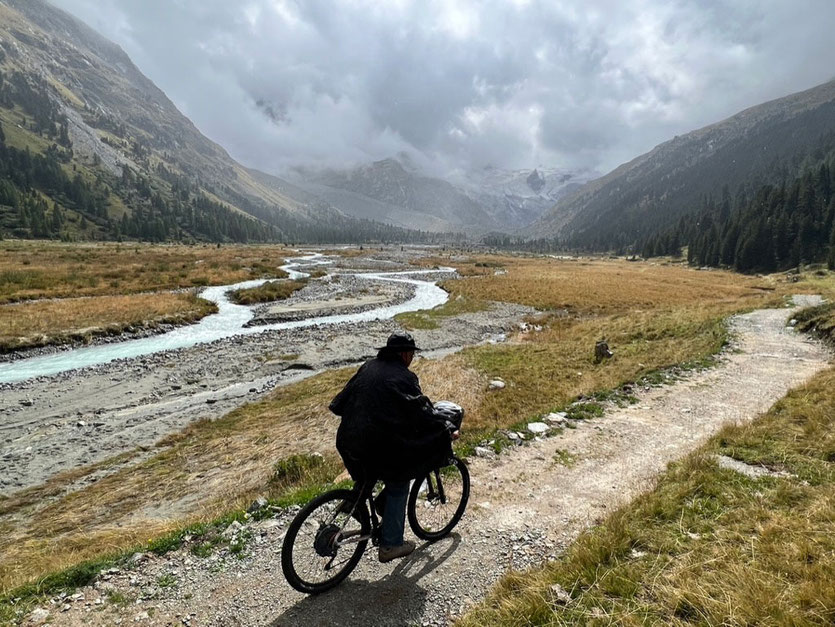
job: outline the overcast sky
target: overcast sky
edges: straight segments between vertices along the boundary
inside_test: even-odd
[[[554,167],[592,167],[605,172],[671,137],[720,120],[748,106],[810,87],[835,77],[835,3],[831,0],[629,0],[497,0],[493,1],[447,0],[52,0],[122,46],[135,62],[204,133],[245,164],[275,173],[295,164],[345,165],[384,158],[404,151],[438,173],[492,165],[506,168]]]

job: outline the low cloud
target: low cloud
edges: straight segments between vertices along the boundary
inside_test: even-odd
[[[303,0],[143,0],[52,0],[122,46],[142,70],[208,135],[245,164],[276,173],[296,165],[341,166],[405,153],[436,172],[463,171],[488,165],[503,167],[594,167],[606,171],[667,139],[731,115],[741,109],[831,79],[835,45],[829,26],[835,22],[835,2],[808,0],[801,7],[780,1],[713,0],[697,3],[660,0],[576,2],[507,0],[499,3],[462,0]]]

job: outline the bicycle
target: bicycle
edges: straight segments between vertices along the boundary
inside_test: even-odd
[[[358,564],[370,540],[373,546],[378,546],[380,541],[380,522],[374,504],[376,483],[353,490],[338,489],[327,492],[312,500],[298,513],[289,526],[282,545],[282,571],[292,587],[303,593],[317,594],[333,588],[346,578]],[[468,501],[470,488],[469,472],[463,461],[452,454],[445,465],[432,470],[412,483],[407,503],[407,519],[412,530],[418,538],[431,542],[436,541],[448,535],[461,519]]]

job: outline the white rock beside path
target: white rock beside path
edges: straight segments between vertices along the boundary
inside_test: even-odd
[[[527,425],[527,430],[536,435],[540,435],[550,431],[551,427],[543,422],[532,422]]]
[[[566,412],[555,412],[547,414],[543,417],[543,421],[549,424],[559,426],[564,426],[568,421]]]
[[[491,449],[485,447],[477,446],[474,450],[475,456],[482,458],[492,458],[496,456],[495,452]]]

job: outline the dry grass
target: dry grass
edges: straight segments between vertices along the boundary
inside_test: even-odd
[[[196,246],[104,243],[100,244],[68,244],[48,242],[1,241],[0,246],[0,304],[34,299],[125,294],[232,283],[258,278],[287,276],[279,268],[290,251],[280,246]]]
[[[337,419],[327,411],[327,404],[352,373],[346,369],[327,373],[281,389],[262,401],[245,406],[216,421],[201,421],[159,442],[160,451],[147,460],[123,468],[84,489],[51,499],[39,500],[35,491],[2,502],[0,524],[12,522],[9,531],[0,538],[0,589],[6,591],[39,576],[112,552],[126,549],[189,522],[210,520],[226,511],[245,504],[257,493],[269,493],[274,463],[291,455],[318,451],[334,461],[334,442]],[[52,483],[43,496],[60,494],[61,488],[80,478],[76,474]]]
[[[472,271],[484,268],[489,274],[448,284],[446,288],[475,302],[489,298],[534,303],[552,311],[541,332],[513,337],[508,344],[472,348],[439,361],[420,360],[414,364],[426,392],[433,398],[448,398],[466,407],[465,447],[497,427],[509,426],[562,405],[580,394],[589,394],[614,387],[659,367],[702,358],[718,350],[724,339],[723,317],[735,311],[779,303],[785,290],[777,279],[756,279],[718,272],[697,272],[678,267],[618,262],[564,262],[505,257],[491,262],[502,264],[508,275],[494,275],[496,266],[476,266],[481,260],[470,261]],[[111,551],[128,549],[140,541],[196,520],[206,520],[245,504],[258,492],[270,493],[274,463],[295,454],[320,451],[328,458],[327,473],[338,471],[333,445],[337,419],[327,412],[327,403],[353,372],[349,369],[325,373],[279,390],[260,402],[247,405],[214,422],[203,421],[165,439],[153,457],[120,470],[79,491],[60,497],[59,485],[50,486],[51,501],[28,498],[5,502],[0,524],[7,531],[0,539],[0,587],[6,590],[31,579]],[[591,363],[594,341],[605,334],[616,351],[615,359],[598,365]],[[509,386],[500,392],[486,392],[486,381],[496,375],[504,377]],[[565,306],[571,315],[556,314]]]
[[[151,328],[161,324],[181,324],[195,321],[218,310],[214,304],[187,293],[160,293],[78,298],[0,305],[0,352],[79,341],[88,341],[94,337],[119,334],[129,329]]]
[[[485,603],[472,610],[459,624],[466,627],[486,625],[830,625],[835,623],[835,399],[835,370],[829,370],[792,392],[754,423],[726,428],[701,449],[670,468],[654,490],[615,513],[599,527],[584,534],[561,559],[537,570],[506,575]],[[746,462],[784,470],[794,476],[751,479],[732,471],[719,468],[714,460],[717,452]],[[556,603],[549,589],[556,583],[571,593],[569,604]]]
[[[488,262],[476,258],[461,268],[465,271],[489,270],[489,274],[474,276],[445,284],[453,292],[478,300],[491,300],[521,303],[545,310],[560,310],[587,315],[667,309],[704,302],[723,303],[738,307],[740,300],[750,300],[753,305],[774,300],[770,297],[777,284],[776,278],[754,278],[723,271],[698,271],[683,265],[584,259],[570,260],[501,257],[492,263],[501,263],[503,274],[496,274],[495,269],[482,267]]]
[[[702,362],[721,348],[726,339],[724,319],[734,313],[760,307],[779,306],[787,293],[802,286],[781,281],[782,277],[750,277],[719,271],[702,272],[677,264],[657,264],[604,260],[564,260],[505,256],[496,258],[434,259],[427,263],[456,263],[469,277],[444,283],[454,298],[473,303],[496,300],[532,305],[547,312],[534,321],[543,327],[542,331],[515,335],[507,344],[478,346],[465,350],[459,359],[485,377],[502,377],[508,386],[500,392],[488,393],[482,388],[476,403],[469,406],[467,425],[474,437],[563,407],[579,396],[602,392],[667,367],[688,362]],[[606,337],[616,356],[600,364],[593,363],[594,342]]]
[[[487,309],[487,305],[485,301],[468,298],[461,294],[454,294],[447,302],[432,309],[398,314],[395,318],[405,329],[434,329],[440,326],[439,318],[456,316],[466,313],[478,312]]]

